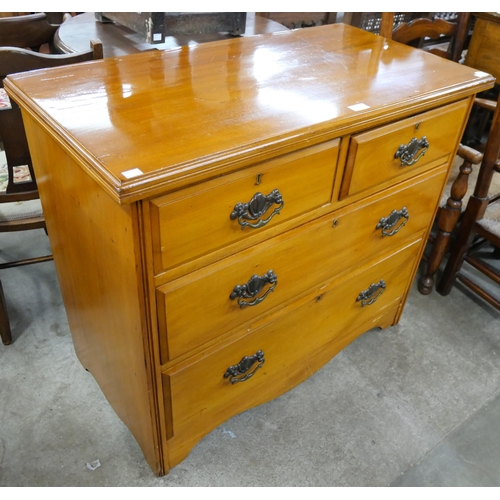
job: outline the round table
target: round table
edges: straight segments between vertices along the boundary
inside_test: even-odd
[[[57,48],[63,53],[87,51],[90,47],[90,40],[98,39],[103,43],[104,58],[120,56],[151,50],[159,50],[168,49],[191,44],[231,38],[234,36],[224,33],[196,34],[185,36],[171,36],[165,38],[165,43],[157,44],[149,44],[145,42],[141,35],[117,23],[102,23],[97,21],[93,12],[89,12],[78,15],[67,20],[61,25],[58,31],[58,38],[55,43]],[[244,36],[251,36],[259,34],[288,30],[288,28],[274,21],[258,16],[253,13],[247,13],[246,26]]]

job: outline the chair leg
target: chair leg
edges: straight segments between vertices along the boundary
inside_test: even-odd
[[[420,279],[418,283],[418,289],[421,294],[428,295],[432,292],[435,281],[434,277],[448,249],[451,233],[447,231],[443,231],[441,228],[441,216],[440,218],[439,230],[432,247],[431,253],[428,258],[425,273]],[[442,212],[446,216],[449,211],[444,208],[443,207]]]
[[[10,326],[6,306],[2,285],[0,280],[0,336],[4,345],[8,345],[12,343],[12,338]]]
[[[442,276],[437,287],[437,292],[441,295],[445,296],[450,293],[456,278],[465,258],[467,251],[471,244],[475,234],[474,229],[475,222],[483,215],[487,207],[487,200],[483,200],[476,198],[474,194],[469,201],[467,209],[462,220],[458,236],[455,242]]]
[[[420,279],[418,283],[418,289],[421,294],[427,295],[431,293],[434,286],[434,277],[448,249],[452,232],[455,228],[461,215],[462,201],[467,191],[469,174],[472,172],[472,164],[478,161],[477,153],[469,148],[461,146],[459,152],[465,160],[461,166],[460,171],[452,186],[450,196],[447,200],[446,205],[440,209],[438,217],[438,232],[432,247],[431,253],[428,259],[425,273]]]

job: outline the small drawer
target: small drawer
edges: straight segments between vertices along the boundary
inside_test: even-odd
[[[317,208],[330,203],[337,164],[339,140],[332,140],[249,168],[239,172],[154,199],[151,203],[151,212],[155,273],[166,270],[263,231],[265,227],[270,227]]]
[[[274,238],[253,248],[166,284],[157,289],[157,305],[162,363],[167,362],[239,326],[252,321],[276,307],[289,301],[361,263],[375,258],[378,254],[390,252],[406,238],[412,238],[428,226],[436,208],[436,201],[445,181],[446,170],[442,169],[431,177],[424,177],[395,191],[359,204],[354,208],[347,208]]]
[[[202,435],[233,415],[244,409],[264,402],[288,390],[318,369],[325,362],[361,332],[355,328],[365,325],[379,317],[384,308],[393,308],[405,294],[423,241],[418,240],[400,249],[391,255],[371,266],[359,268],[342,282],[334,283],[321,290],[321,295],[305,300],[297,308],[286,315],[215,351],[194,357],[163,373],[163,383],[170,438],[195,432]],[[325,349],[329,353],[324,360]],[[244,381],[235,380],[247,377]]]
[[[442,163],[447,163],[456,152],[461,129],[455,125],[463,122],[468,111],[469,101],[465,100],[405,119],[395,123],[353,136],[350,143],[340,197],[342,199],[371,189],[384,188],[406,176],[422,172]]]

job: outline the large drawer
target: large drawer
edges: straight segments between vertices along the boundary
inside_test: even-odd
[[[323,350],[327,350],[330,357],[344,347],[351,331],[377,317],[384,308],[403,298],[420,250],[422,241],[417,240],[371,266],[359,269],[343,281],[324,288],[318,296],[305,301],[293,311],[210,354],[196,356],[163,373],[163,381],[166,413],[170,437],[178,435],[204,433],[243,409],[263,402],[282,393],[313,373],[318,367],[317,358],[321,358]],[[238,374],[236,368],[245,356],[258,358],[245,373]],[[241,378],[251,373],[262,362],[261,367],[246,381],[231,381],[232,377]],[[364,300],[359,298],[363,293],[368,296]],[[244,371],[244,362],[239,366]]]
[[[431,177],[422,177],[395,190],[359,203],[354,207],[345,208],[229,258],[159,287],[157,291],[157,304],[162,362],[173,359],[202,344],[291,300],[310,289],[332,279],[336,275],[373,258],[377,254],[390,252],[406,238],[411,237],[428,226],[436,208],[436,202],[445,180],[446,171],[441,169]],[[231,299],[231,295],[236,285],[246,285],[247,290],[263,287],[253,298],[246,298],[239,295]],[[276,280],[270,278],[269,271],[273,271]],[[256,299],[256,305],[244,305]],[[251,279],[255,275],[259,278]]]
[[[342,198],[380,187],[384,184],[396,182],[403,176],[423,171],[441,163],[447,163],[456,152],[461,129],[455,125],[463,122],[468,111],[469,101],[465,100],[427,112],[363,133],[354,135],[351,139],[340,196]]]
[[[161,272],[262,231],[264,227],[278,224],[319,207],[330,203],[337,164],[339,140],[332,140],[252,167],[236,173],[157,198],[151,201],[151,216],[155,273]]]

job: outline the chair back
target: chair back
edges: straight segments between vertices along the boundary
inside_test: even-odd
[[[8,179],[7,189],[5,193],[0,194],[0,202],[20,201],[38,198],[36,182],[20,109],[15,102],[10,101],[10,108],[0,108],[0,136],[7,159]],[[0,88],[3,88],[3,80],[8,74],[84,62],[102,58],[102,43],[94,40],[91,44],[91,48],[88,52],[61,55],[43,54],[20,48],[12,47],[0,47]],[[25,164],[29,170],[31,180],[14,183],[14,168]]]
[[[421,16],[415,13],[409,12],[390,13],[384,12],[344,12],[342,19],[343,23],[351,25],[374,34],[380,35],[384,37],[389,38],[394,25],[405,22],[408,22],[416,18]]]
[[[500,311],[500,299],[498,293],[500,285],[500,270],[497,265],[492,265],[492,257],[500,258],[500,195],[498,191],[500,182],[494,182],[494,178],[500,177],[500,107],[497,103],[490,130],[473,195],[470,197],[461,222],[458,234],[437,289],[440,294],[445,295],[449,294],[455,281],[458,280],[464,285],[494,307]],[[464,261],[483,274],[483,279],[461,271],[462,266]],[[479,251],[488,243],[495,251],[490,256]],[[491,287],[491,281],[497,284],[496,290]],[[488,281],[489,286],[485,286]]]
[[[457,16],[456,22],[452,22],[439,18],[432,19],[426,18],[421,18],[415,19],[407,23],[401,23],[393,30],[390,37],[394,40],[405,44],[414,46],[453,61],[457,62],[460,60],[467,36],[470,17],[470,13],[460,12]],[[446,47],[437,47],[441,41],[445,43]],[[389,18],[392,13],[384,13],[383,17]]]
[[[5,152],[7,163],[8,179],[6,191],[0,193],[0,232],[20,231],[36,229],[46,229],[45,219],[41,206],[20,107],[4,94],[0,108],[0,136]],[[5,92],[3,88],[3,80],[9,74],[52,67],[61,66],[99,59],[103,57],[102,42],[91,42],[91,48],[88,52],[62,55],[47,55],[15,46],[0,47],[0,91]],[[12,336],[4,294],[0,281],[0,337],[4,345],[12,343]],[[0,269],[26,265],[52,260],[52,254],[33,258],[24,258],[14,261],[0,263]],[[29,169],[29,179],[15,183],[14,169],[24,167]],[[26,38],[19,45],[26,46],[43,40],[33,38],[26,44]],[[12,45],[16,44],[15,36],[6,38]],[[7,35],[0,26],[0,37]]]
[[[0,87],[3,87],[3,81],[8,74],[18,73],[28,71],[72,64],[95,60],[103,57],[102,43],[99,41],[90,41],[91,47],[89,51],[66,54],[44,54],[21,48],[0,46]]]
[[[0,46],[7,46],[25,48],[30,48],[37,52],[42,44],[51,43],[59,25],[50,24],[45,13],[35,13],[33,14],[0,18]]]

